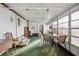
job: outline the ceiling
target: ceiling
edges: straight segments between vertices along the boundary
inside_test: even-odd
[[[14,10],[24,17],[31,22],[35,22],[39,23],[44,22],[42,23],[47,23],[50,19],[55,17],[68,9],[74,5],[76,4],[74,3],[6,3],[6,5],[10,6],[8,7]]]

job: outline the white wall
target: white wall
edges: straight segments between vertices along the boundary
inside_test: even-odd
[[[12,32],[13,36],[14,37],[15,37],[15,33],[16,29],[15,24],[16,26],[15,22],[16,20],[14,14],[8,10],[0,7],[0,35],[1,33],[0,39],[1,37],[1,36],[7,32]],[[13,22],[10,21],[10,17],[14,18],[13,19]]]
[[[16,23],[19,23],[17,22],[17,18],[19,18],[19,17],[12,12],[4,8],[0,7],[0,40],[2,38],[3,34],[5,34],[7,32],[11,32],[13,36],[13,38],[16,38]],[[21,19],[21,26],[18,27],[17,25],[17,35],[18,37],[22,35],[23,35],[24,31],[24,27],[26,23],[26,21],[24,21],[24,20],[20,18]],[[11,20],[9,19],[13,19],[12,23]]]
[[[33,22],[29,22],[29,29],[31,32],[32,33],[38,33],[38,27],[39,23]]]

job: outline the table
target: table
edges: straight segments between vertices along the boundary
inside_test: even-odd
[[[5,41],[1,43],[0,46],[0,53],[5,51],[6,53],[6,50],[8,54],[8,50],[11,48],[12,48],[13,41],[11,40],[3,40]]]

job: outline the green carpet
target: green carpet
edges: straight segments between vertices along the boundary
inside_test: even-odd
[[[7,56],[5,55],[29,55],[32,51],[35,47],[36,48],[37,45],[38,47],[38,43],[39,44],[41,40],[37,37],[30,37],[31,40],[29,44],[28,45],[21,48],[18,48],[14,49],[14,48],[9,50],[9,54],[5,53],[1,55]]]
[[[46,45],[43,45],[42,47],[42,40],[40,38],[36,37],[30,37],[31,40],[29,44],[28,45],[21,48],[18,48],[14,49],[14,48],[9,50],[9,54],[5,53],[1,56],[8,56],[6,55],[13,56],[61,56],[66,55],[66,52],[64,50],[60,49],[57,50],[55,46],[55,45],[49,49],[50,48]]]

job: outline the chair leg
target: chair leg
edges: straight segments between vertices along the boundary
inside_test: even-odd
[[[64,42],[65,49],[67,49],[66,44]],[[65,52],[66,54],[67,56],[67,52]]]
[[[9,56],[9,53],[8,48],[6,51],[8,56]]]
[[[66,44],[64,43],[65,48],[66,48]]]
[[[44,41],[43,39],[42,46],[42,50],[44,46]]]
[[[57,52],[59,50],[58,43],[56,43]]]

